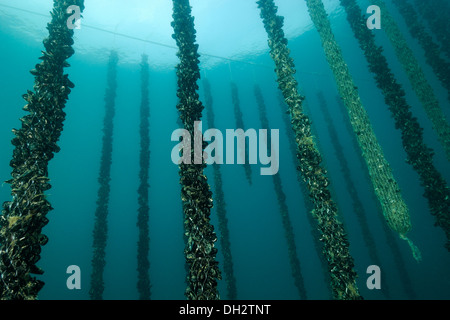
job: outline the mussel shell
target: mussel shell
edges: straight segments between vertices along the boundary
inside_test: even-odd
[[[43,246],[47,244],[48,242],[48,237],[46,235],[42,234],[40,234],[38,238],[38,241],[41,246]]]

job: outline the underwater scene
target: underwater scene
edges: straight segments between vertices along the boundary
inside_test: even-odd
[[[450,300],[450,51],[450,3],[446,0],[68,0],[0,0],[0,171],[2,212],[0,218],[0,297],[5,300]]]

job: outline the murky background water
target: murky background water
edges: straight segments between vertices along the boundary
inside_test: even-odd
[[[139,11],[135,26],[125,19],[122,24],[94,18],[102,11],[91,12],[91,5],[97,10],[101,4],[86,0],[85,18],[75,37],[75,54],[69,61],[72,67],[65,69],[75,86],[65,109],[67,115],[59,145],[62,149],[48,165],[52,187],[47,198],[55,209],[47,215],[50,221],[43,231],[50,239],[43,249],[39,264],[46,272],[41,278],[46,284],[39,294],[39,299],[89,299],[93,231],[98,185],[108,55],[111,49],[119,53],[116,107],[113,138],[113,152],[104,299],[137,299],[137,197],[139,161],[140,54],[148,53],[150,68],[150,277],[153,299],[184,299],[185,275],[183,228],[178,167],[171,162],[170,153],[176,143],[169,140],[173,130],[177,129],[176,64],[176,49],[160,45],[176,46],[169,32],[166,38],[151,30],[141,37],[136,31],[146,27],[145,7],[139,9],[139,1],[130,2],[129,11],[122,11],[125,18]],[[382,280],[393,299],[450,299],[450,254],[444,249],[445,235],[434,223],[416,173],[405,161],[406,157],[398,131],[368,68],[338,1],[326,1],[326,7],[331,17],[333,30],[350,70],[379,141],[392,168],[410,212],[413,228],[409,236],[422,251],[423,261],[418,264],[413,258],[406,243],[394,235],[405,267],[401,271],[395,261],[395,254],[387,243],[382,216],[374,200],[371,188],[352,142],[353,137],[346,127],[346,116],[339,107],[335,82],[325,58],[318,34],[311,24],[303,1],[281,0],[276,2],[285,20],[291,54],[295,62],[300,90],[306,97],[305,107],[312,120],[315,132],[332,184],[333,195],[345,222],[361,294],[367,299],[386,299],[383,290],[370,290],[366,288],[367,266],[372,265],[344,178],[317,95],[323,93],[350,172],[350,178],[364,207],[372,234],[383,265]],[[266,37],[255,1],[205,2],[192,0],[201,58],[201,75],[210,81],[216,128],[222,131],[236,128],[231,95],[230,81],[237,83],[245,128],[261,129],[253,87],[257,83],[262,89],[271,129],[280,129],[280,175],[293,227],[302,274],[309,299],[329,299],[330,295],[320,268],[319,257],[314,245],[304,200],[298,181],[279,102],[273,63],[268,53]],[[243,165],[221,165],[238,299],[299,299],[290,270],[287,247],[272,177],[259,175],[261,164],[252,165],[252,186],[246,180]],[[20,126],[19,118],[24,115],[22,94],[33,87],[33,78],[29,71],[38,62],[48,19],[35,13],[46,15],[51,8],[51,1],[41,1],[30,8],[30,1],[0,2],[0,59],[3,63],[0,78],[0,180],[10,180],[10,170],[12,129]],[[390,65],[406,92],[406,98],[424,130],[425,143],[435,151],[435,165],[450,183],[449,164],[432,128],[399,63],[385,34],[375,30],[377,42],[383,46]],[[447,117],[450,109],[445,91],[425,61],[422,51],[408,33],[404,22],[388,0],[389,5],[426,74]],[[66,267],[77,264],[81,270],[81,290],[67,290]],[[171,3],[164,4],[154,3],[168,25],[160,29],[170,31]],[[4,184],[0,190],[2,202],[10,199],[10,185]],[[105,11],[117,14],[119,1],[110,1]],[[232,24],[247,18],[246,29],[238,29]],[[206,172],[214,195],[212,168],[207,167]],[[226,299],[225,280],[219,282],[220,294]],[[218,233],[216,211],[212,209],[211,219]],[[223,258],[219,244],[217,257],[222,268]],[[204,102],[204,88],[200,80],[200,98]],[[203,130],[208,129],[205,112]],[[359,1],[364,9],[370,4]],[[148,13],[156,18],[158,12]]]

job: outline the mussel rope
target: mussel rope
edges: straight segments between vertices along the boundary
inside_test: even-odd
[[[217,280],[222,279],[216,258],[217,249],[213,246],[217,240],[213,225],[210,222],[210,211],[213,205],[212,193],[208,184],[207,179],[203,172],[206,165],[203,160],[202,164],[180,164],[180,182],[182,186],[181,196],[183,203],[185,235],[187,239],[185,254],[189,270],[185,295],[190,300],[208,300],[219,299],[219,294],[217,288]],[[179,50],[176,55],[181,59],[177,67],[178,87],[177,94],[179,101],[177,108],[185,130],[193,137],[195,129],[194,122],[199,121],[202,115],[203,106],[199,99],[197,81],[200,77],[199,64],[198,44],[195,44],[196,32],[194,25],[194,19],[191,15],[191,8],[188,0],[173,0],[173,20],[171,24],[174,30],[173,37],[176,41]],[[194,159],[194,146],[191,146],[191,159]],[[208,144],[204,141],[202,150]],[[192,144],[194,139],[190,139]]]
[[[336,158],[340,166],[344,180],[345,188],[349,194],[352,201],[353,211],[357,219],[364,242],[371,260],[371,264],[379,265],[383,271],[384,268],[377,250],[374,237],[370,229],[368,220],[367,219],[367,215],[354,183],[353,182],[351,176],[351,171],[348,163],[343,151],[343,147],[338,137],[338,133],[331,117],[323,92],[321,90],[317,95],[319,103],[320,110],[324,117]],[[390,296],[388,283],[382,277],[382,293],[389,299]]]
[[[391,250],[395,265],[397,266],[400,280],[409,299],[416,299],[416,295],[413,288],[404,259],[393,232],[385,222],[380,203],[377,200],[375,192],[372,187],[370,194],[376,207],[376,210],[379,215],[383,232],[386,238],[386,242]],[[342,116],[342,122],[351,138],[351,142],[353,150],[357,151],[359,150],[359,146],[355,136],[353,133],[353,129],[347,115],[347,111],[340,97],[336,95],[336,102]],[[363,169],[367,166],[363,157],[359,152],[355,152],[356,155],[365,180],[370,187],[371,181],[368,171]],[[384,283],[383,278],[381,280],[383,288]]]
[[[239,94],[237,85],[232,81],[230,85],[231,86],[232,98],[232,102],[234,107],[234,111],[236,123],[236,127],[239,129],[243,129],[245,131],[243,116],[240,106]],[[246,143],[245,147],[245,151],[244,158],[245,163],[243,165],[245,172],[246,178],[250,185],[252,184],[252,171],[250,163],[249,162],[248,163],[249,159],[248,155],[249,149]]]
[[[36,298],[44,283],[29,274],[42,274],[43,270],[36,266],[40,258],[41,247],[47,243],[48,239],[41,231],[48,222],[46,215],[52,208],[50,204],[46,199],[45,192],[51,188],[48,176],[48,163],[60,149],[57,143],[61,134],[65,117],[64,108],[74,84],[68,79],[68,75],[64,73],[64,68],[70,66],[66,61],[75,53],[72,47],[74,31],[66,26],[70,15],[66,11],[69,6],[76,5],[80,7],[80,11],[84,11],[84,2],[80,0],[55,1],[51,13],[52,19],[47,26],[50,35],[43,42],[45,49],[42,53],[41,61],[31,72],[35,77],[34,92],[28,90],[23,97],[28,103],[23,109],[29,113],[21,119],[22,129],[12,129],[16,137],[12,139],[12,143],[15,147],[10,165],[13,169],[11,180],[7,181],[12,187],[12,201],[4,202],[2,215],[0,219],[0,279],[0,299],[22,299],[31,300]]]
[[[440,48],[438,44],[436,44],[432,36],[428,32],[425,26],[419,18],[417,13],[412,4],[409,3],[403,0],[391,0],[397,7],[402,16],[405,21],[411,36],[417,40],[424,51],[427,63],[431,66],[433,71],[443,86],[447,91],[448,96],[447,97],[450,102],[450,63],[440,56]]]
[[[298,169],[302,174],[303,179],[307,184],[310,197],[314,204],[313,215],[317,220],[323,246],[323,253],[327,259],[333,297],[337,299],[361,299],[356,283],[356,273],[354,269],[354,261],[349,252],[349,245],[343,225],[337,218],[337,208],[331,196],[328,186],[329,182],[325,170],[321,165],[322,158],[314,142],[311,132],[311,124],[309,119],[302,110],[302,102],[304,98],[300,96],[297,88],[298,84],[294,77],[295,69],[293,60],[289,55],[289,50],[287,46],[287,40],[282,29],[283,25],[283,18],[277,15],[277,8],[272,0],[258,0],[257,2],[265,29],[268,34],[268,42],[270,49],[270,54],[276,66],[275,70],[279,87],[282,92],[291,117],[291,122],[297,144]]]
[[[214,197],[215,205],[218,219],[220,236],[219,237],[221,249],[224,259],[224,265],[223,269],[225,274],[225,278],[227,289],[227,300],[237,300],[237,295],[236,280],[234,274],[233,263],[232,259],[230,237],[229,232],[225,198],[224,197],[222,178],[222,173],[218,164],[213,164],[215,190]],[[208,125],[209,128],[215,128],[214,119],[213,100],[209,81],[205,78],[203,81],[203,86],[205,98],[205,107],[207,115]]]
[[[286,196],[283,190],[280,174],[279,173],[272,175],[274,188],[276,194],[283,226],[288,248],[288,252],[292,275],[293,276],[295,285],[302,300],[307,300],[307,294],[301,270],[301,265],[297,253],[293,228],[289,215],[289,211],[286,202]],[[261,129],[270,130],[269,121],[267,115],[266,107],[262,93],[259,85],[255,84],[254,87],[254,93],[258,108],[261,124]],[[271,142],[269,132],[267,135],[267,148],[270,148]]]
[[[331,293],[330,280],[330,276],[327,270],[327,262],[324,256],[321,252],[320,232],[314,227],[315,225],[314,219],[312,215],[307,214],[306,216],[311,229],[311,234],[316,252],[317,252],[321,267],[321,268],[325,283],[330,293]],[[287,106],[280,91],[278,91],[278,104],[280,108],[283,123],[285,124],[285,132],[288,139],[287,140],[292,157],[294,165],[297,163],[296,148],[296,143],[294,135],[288,114],[286,111]],[[300,172],[297,169],[297,180],[304,199],[304,207],[307,213],[313,211],[313,204],[311,200],[308,196],[308,192],[307,187],[301,176]]]
[[[338,91],[345,104],[355,134],[368,168],[372,182],[385,217],[391,229],[397,232],[402,240],[406,240],[410,247],[413,255],[417,261],[421,261],[421,255],[419,250],[406,235],[411,229],[410,217],[408,208],[402,197],[399,187],[393,175],[389,164],[384,155],[381,147],[378,142],[372,127],[368,116],[362,104],[356,87],[350,74],[348,67],[343,58],[341,50],[335,39],[323,4],[321,0],[306,0],[307,5],[310,16],[320,36],[326,57],[334,76],[338,89]]]
[[[93,249],[91,281],[89,293],[92,300],[102,300],[104,288],[103,273],[106,262],[105,257],[105,253],[107,238],[107,221],[110,192],[110,176],[112,159],[113,137],[113,122],[115,114],[115,102],[117,83],[116,78],[117,72],[118,56],[115,51],[111,51],[109,59],[107,75],[107,85],[104,99],[105,101],[105,113],[103,125],[103,141],[99,176],[98,180],[99,184],[97,207],[95,213],[95,221],[93,233]]]
[[[408,45],[397,24],[386,7],[384,1],[380,0],[374,0],[372,3],[380,7],[382,19],[382,28],[388,37],[395,51],[397,58],[401,63],[415,93],[422,105],[427,115],[431,122],[441,144],[444,149],[447,158],[450,162],[450,126],[442,110],[430,84],[427,80],[423,71],[414,55],[413,51]]]
[[[429,0],[425,1],[421,0],[414,0],[414,3],[417,10],[421,15],[427,22],[429,28],[433,33],[436,39],[440,44],[439,48],[441,52],[445,54],[448,59],[450,59],[450,44],[449,39],[450,29],[450,25],[448,22],[448,17],[450,13],[450,6],[447,0],[440,1],[438,0]]]
[[[149,102],[149,71],[148,56],[143,54],[141,64],[141,91],[140,122],[140,171],[139,175],[140,183],[138,190],[138,212],[137,225],[139,230],[139,234],[137,246],[138,250],[137,257],[137,264],[138,278],[137,287],[140,300],[149,300],[151,296],[151,285],[149,275],[149,271],[150,265],[148,257],[149,251],[149,197],[149,175],[150,155],[149,120],[150,113]]]
[[[419,175],[421,183],[425,190],[424,196],[427,198],[431,213],[435,216],[436,222],[445,232],[447,239],[445,246],[450,251],[450,191],[446,182],[441,174],[436,168],[433,163],[433,151],[425,143],[423,137],[423,131],[416,117],[414,117],[408,104],[405,98],[405,93],[401,85],[397,81],[394,74],[389,68],[386,57],[382,53],[382,47],[376,45],[374,35],[367,27],[361,11],[355,0],[341,0],[341,4],[345,9],[347,13],[347,18],[359,43],[366,57],[370,69],[374,74],[377,85],[385,97],[385,101],[395,120],[395,127],[401,131],[402,142],[407,155],[407,161]]]

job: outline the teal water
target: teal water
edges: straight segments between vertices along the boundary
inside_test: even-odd
[[[97,197],[107,65],[106,60],[78,47],[75,40],[75,54],[69,61],[72,67],[65,69],[75,86],[65,109],[67,115],[59,145],[62,149],[48,165],[52,187],[47,193],[54,209],[48,216],[50,223],[42,230],[50,239],[43,249],[38,264],[46,272],[40,277],[46,284],[39,294],[39,299],[89,299],[92,247],[92,234]],[[298,71],[296,75],[301,91],[306,97],[305,107],[311,117],[329,175],[334,196],[345,221],[361,294],[365,299],[386,299],[383,290],[369,290],[366,286],[366,268],[373,263],[369,257],[343,176],[324,118],[318,106],[317,93],[323,92],[351,172],[351,178],[363,203],[382,263],[382,280],[388,285],[391,299],[407,299],[411,296],[405,289],[391,249],[387,244],[380,215],[354,148],[336,100],[337,92],[333,77],[326,61],[317,32],[312,29],[288,41]],[[434,223],[416,173],[406,162],[399,133],[367,67],[364,57],[348,25],[344,12],[338,11],[332,15],[333,30],[349,67],[378,139],[392,168],[410,212],[413,228],[409,236],[422,251],[423,261],[417,264],[405,242],[396,238],[414,294],[418,299],[450,299],[450,253],[444,249],[445,235]],[[242,165],[221,165],[238,299],[299,299],[291,274],[286,243],[271,176],[259,176],[260,164],[252,165],[253,185],[248,185]],[[147,45],[144,51],[149,55],[150,71],[150,278],[152,286],[152,299],[184,299],[185,279],[183,228],[178,167],[171,162],[170,153],[175,144],[169,138],[177,126],[175,64],[170,68],[160,68],[152,63],[152,54],[158,54],[158,46]],[[210,57],[201,57],[202,78],[206,77],[211,83],[216,128],[223,131],[236,128],[231,98],[230,79],[238,85],[245,126],[258,130],[261,126],[253,90],[254,84],[261,85],[271,129],[280,129],[280,174],[294,231],[298,254],[309,299],[329,299],[330,295],[320,269],[319,256],[315,249],[305,207],[279,106],[273,64],[267,51],[257,55],[247,55],[231,62],[218,58],[213,66]],[[121,58],[121,47],[104,48],[104,57],[113,49],[119,52],[118,85],[114,126],[110,205],[106,258],[104,299],[137,299],[137,197],[139,162],[140,66]],[[37,63],[43,46],[12,28],[0,19],[0,59],[3,63],[0,78],[0,180],[4,181],[10,178],[9,162],[13,151],[11,129],[20,126],[19,118],[24,115],[22,94],[33,87],[33,78],[29,71]],[[435,165],[450,184],[449,165],[432,129],[388,41],[380,30],[376,40],[384,46],[390,65],[405,89],[408,101],[424,130],[425,141],[435,152]],[[450,114],[446,94],[427,65],[417,44],[408,37],[446,114]],[[81,290],[69,290],[66,286],[66,267],[77,264],[81,270]],[[10,187],[5,183],[0,189],[1,202],[10,200]],[[226,285],[223,279],[219,284],[220,295],[226,299]],[[212,168],[208,167],[206,173],[214,195]],[[213,208],[210,218],[218,233],[216,213]],[[223,259],[219,243],[217,256],[221,267]],[[143,53],[142,45],[136,40],[136,52]],[[176,50],[165,48],[164,52],[175,56]],[[204,101],[203,88],[200,80],[200,98]],[[208,129],[205,114],[203,128]]]

